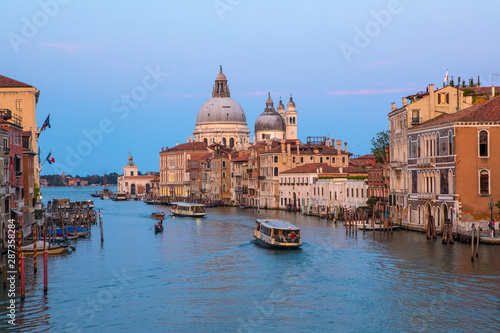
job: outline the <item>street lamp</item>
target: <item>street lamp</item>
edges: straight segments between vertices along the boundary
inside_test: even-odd
[[[493,198],[494,197],[490,196],[490,202],[488,202],[490,210],[490,221],[492,221],[493,220],[492,213],[494,206]]]

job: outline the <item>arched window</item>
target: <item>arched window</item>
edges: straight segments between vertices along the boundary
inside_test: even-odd
[[[226,192],[226,184],[223,184],[223,192]]]
[[[490,194],[489,185],[489,172],[486,170],[482,170],[480,173],[480,195],[488,195]]]
[[[295,157],[293,157],[293,163],[297,162],[296,161]]]
[[[436,156],[439,156],[439,142],[440,138],[439,140],[440,136],[438,131],[436,138],[436,144],[435,148]]]
[[[223,145],[226,146],[226,138],[223,138]]]
[[[206,145],[208,145],[208,141],[206,137],[204,140],[203,140]]]
[[[278,176],[279,174],[279,172],[278,167],[275,167],[274,170],[274,176]]]
[[[411,137],[408,137],[408,158],[412,158],[411,147]]]
[[[453,155],[453,140],[452,133],[453,132],[449,131],[448,136],[449,153],[449,155]]]
[[[417,156],[415,157],[421,157],[421,143],[420,136],[418,136],[417,139]]]
[[[487,157],[488,155],[488,133],[486,130],[482,130],[479,134],[479,156],[482,157]]]
[[[304,159],[303,161],[303,157],[301,157],[300,162],[303,163]]]
[[[265,134],[263,132],[262,136],[262,139],[265,139]]]
[[[274,156],[274,163],[278,163],[278,156]]]
[[[230,138],[229,143],[230,141],[230,147],[233,148],[234,148],[235,144],[235,142],[234,138]]]
[[[323,157],[320,157],[320,163],[323,163]]]

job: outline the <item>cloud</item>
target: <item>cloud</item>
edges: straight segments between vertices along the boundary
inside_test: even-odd
[[[58,42],[54,43],[41,43],[38,45],[46,46],[57,49],[61,50],[66,53],[72,55],[74,55],[83,50],[94,49],[96,48],[96,46],[85,44],[70,43],[64,42]]]
[[[367,95],[384,94],[388,94],[413,91],[416,90],[413,88],[392,88],[388,89],[371,89],[351,90],[347,90],[328,92],[327,94],[332,96],[353,95]]]

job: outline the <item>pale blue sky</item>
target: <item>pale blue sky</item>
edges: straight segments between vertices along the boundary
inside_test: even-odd
[[[304,142],[308,136],[327,136],[348,142],[348,150],[355,154],[369,153],[371,139],[377,132],[388,128],[387,114],[393,101],[401,106],[401,97],[422,90],[431,82],[440,87],[447,69],[456,77],[467,78],[481,76],[482,85],[491,84],[491,73],[500,73],[498,58],[500,47],[498,40],[500,3],[496,1],[287,1],[229,0],[185,1],[117,1],[42,0],[1,2],[2,26],[0,74],[33,85],[41,91],[37,112],[39,127],[50,112],[52,128],[41,134],[39,141],[43,159],[51,149],[57,163],[44,166],[42,174],[65,172],[83,175],[114,171],[121,173],[130,150],[141,172],[159,170],[159,150],[184,142],[194,129],[198,109],[211,95],[212,85],[221,63],[228,78],[232,96],[244,109],[252,137],[255,119],[264,110],[268,90],[277,105],[280,95],[285,103],[293,93],[298,113],[298,137]],[[137,101],[128,105],[121,101],[122,95],[135,95]],[[83,132],[95,134],[90,141]],[[368,32],[364,39],[356,31]]]

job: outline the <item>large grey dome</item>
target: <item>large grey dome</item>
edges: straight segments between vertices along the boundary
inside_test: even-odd
[[[286,127],[285,122],[283,118],[280,114],[275,111],[270,111],[266,110],[258,117],[255,123],[255,131],[286,131]]]
[[[229,97],[212,97],[202,105],[198,113],[197,118],[196,125],[207,123],[237,123],[246,125],[246,116],[241,106],[233,99]]]

